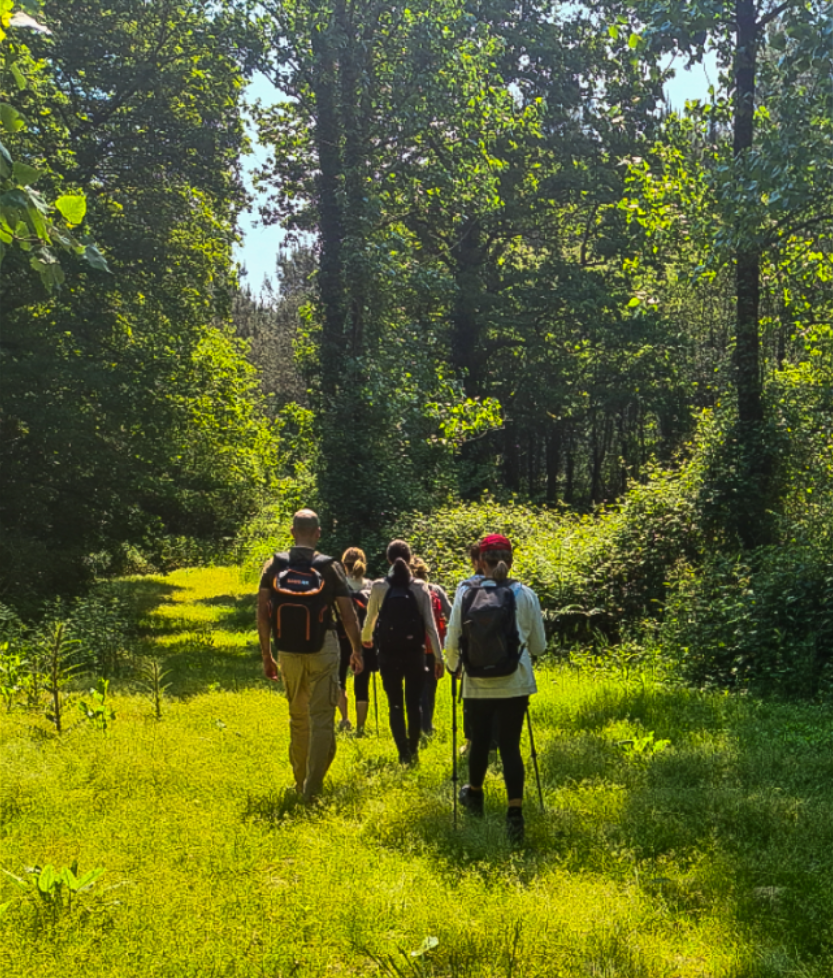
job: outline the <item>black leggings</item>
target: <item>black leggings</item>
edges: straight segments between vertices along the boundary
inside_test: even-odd
[[[522,798],[524,783],[524,766],[520,750],[520,741],[528,703],[528,696],[497,699],[468,698],[464,701],[467,707],[471,736],[471,747],[469,755],[469,782],[476,787],[482,787],[488,766],[489,754],[494,729],[496,724],[498,747],[502,763],[504,779],[509,800]]]
[[[371,673],[378,671],[377,657],[375,648],[363,648],[363,659],[364,667],[361,673],[354,677],[354,696],[356,702],[369,702],[369,688]],[[340,689],[346,693],[347,683],[347,678],[350,673],[350,664],[352,653],[352,647],[348,638],[339,636],[340,650],[340,658],[338,678]]]
[[[379,670],[377,655],[375,648],[363,648],[363,661],[364,667],[361,673],[354,677],[354,695],[356,703],[363,702],[369,702],[369,688],[371,680],[371,675]]]
[[[414,753],[418,750],[422,719],[421,700],[425,677],[425,653],[420,649],[417,653],[399,656],[386,656],[380,659],[380,670],[384,689],[388,699],[390,729],[397,747],[400,753],[408,751]]]

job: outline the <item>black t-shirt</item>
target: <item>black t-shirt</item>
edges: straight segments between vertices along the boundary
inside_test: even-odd
[[[310,562],[314,556],[324,559],[316,562],[316,569],[321,574],[324,581],[323,597],[330,607],[334,606],[337,597],[350,597],[350,591],[348,586],[344,569],[340,562],[319,553],[312,548],[295,546],[289,550],[289,558],[290,566],[297,562]],[[261,589],[272,590],[272,582],[276,572],[275,562],[273,558],[264,565],[260,585]]]

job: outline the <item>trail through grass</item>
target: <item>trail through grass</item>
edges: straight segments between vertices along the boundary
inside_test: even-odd
[[[235,568],[214,568],[121,582],[141,618],[141,654],[162,656],[172,684],[158,723],[147,696],[130,682],[114,683],[116,718],[106,733],[81,723],[58,741],[45,722],[19,710],[0,717],[2,796],[0,803],[0,866],[19,877],[35,864],[106,870],[74,907],[47,912],[45,895],[24,894],[8,876],[0,882],[0,974],[26,976],[367,976],[589,976],[593,978],[819,978],[833,974],[833,727],[827,708],[755,702],[652,685],[639,677],[622,682],[555,666],[540,671],[533,712],[547,811],[538,813],[530,766],[527,797],[528,846],[513,852],[503,839],[503,792],[497,767],[488,776],[486,821],[452,827],[450,786],[451,720],[448,681],[440,686],[436,736],[413,771],[400,768],[382,715],[380,735],[358,740],[341,733],[325,799],[311,810],[294,806],[289,786],[287,706],[278,688],[262,679],[254,629],[253,581]]]

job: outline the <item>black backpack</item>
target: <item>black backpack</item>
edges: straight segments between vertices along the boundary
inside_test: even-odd
[[[395,586],[389,578],[389,587],[384,597],[374,631],[374,645],[381,655],[397,658],[424,650],[426,637],[425,623],[417,599],[409,583],[404,586]]]
[[[353,602],[358,619],[360,628],[363,626],[366,618],[369,600],[369,591],[363,589],[358,591],[351,591],[350,596]],[[337,630],[340,637],[346,639],[347,637],[341,617],[337,621]]]
[[[510,581],[485,586],[482,580],[469,585],[461,600],[462,628],[460,647],[463,662],[467,674],[474,678],[502,677],[514,673],[517,668],[522,650],[516,619],[516,599]]]
[[[274,555],[270,591],[270,612],[272,631],[276,646],[279,651],[294,653],[314,653],[320,651],[323,646],[327,630],[332,627],[331,608],[324,596],[325,583],[322,571],[332,562],[332,558],[316,553],[311,561],[296,559],[291,563],[288,552]]]

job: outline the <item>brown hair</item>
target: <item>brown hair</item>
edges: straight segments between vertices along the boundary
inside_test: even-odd
[[[356,579],[363,579],[365,573],[367,568],[365,553],[358,547],[349,547],[342,555],[341,562],[344,566],[349,576]]]
[[[410,566],[414,576],[415,577],[421,580],[427,581],[430,573],[430,568],[427,564],[421,557],[415,555],[411,558]]]
[[[409,563],[411,556],[411,549],[407,542],[398,539],[390,542],[386,552],[387,559],[393,566],[390,579],[393,584],[401,587],[407,585],[411,580],[411,574]]]
[[[483,564],[487,566],[492,572],[491,577],[498,583],[505,581],[512,566],[512,551],[489,550],[482,553],[480,558]]]

